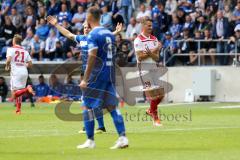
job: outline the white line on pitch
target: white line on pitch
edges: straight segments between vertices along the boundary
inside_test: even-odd
[[[237,106],[222,106],[216,107],[212,107],[210,108],[223,109],[229,109],[240,108],[240,105],[235,105]]]

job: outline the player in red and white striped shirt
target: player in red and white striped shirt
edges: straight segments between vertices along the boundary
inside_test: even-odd
[[[151,35],[152,31],[152,20],[146,17],[142,21],[142,33],[135,39],[134,44],[135,51],[138,63],[140,62],[143,63],[151,63],[156,64],[156,63],[159,59],[159,55],[160,47],[159,42],[155,36]],[[153,118],[155,127],[156,126],[161,126],[161,124],[160,120],[158,116],[158,111],[157,109],[159,104],[163,98],[163,97],[152,100],[150,100],[150,107],[147,111],[147,115],[148,114]],[[151,79],[149,79],[147,80],[151,82]]]
[[[22,95],[26,93],[30,94],[34,94],[32,87],[30,85],[26,87],[26,84],[28,76],[28,72],[27,68],[32,66],[32,61],[28,51],[24,50],[20,45],[23,38],[19,35],[14,35],[13,41],[12,42],[13,46],[8,48],[6,57],[6,59],[7,57],[5,70],[9,71],[11,68],[10,75],[11,77],[10,82],[12,94],[12,98],[14,98],[16,103],[16,114],[21,114]]]

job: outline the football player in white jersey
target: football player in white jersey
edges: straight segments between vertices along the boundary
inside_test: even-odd
[[[21,35],[16,34],[13,39],[12,42],[13,46],[8,48],[6,58],[7,58],[6,63],[5,70],[8,71],[10,70],[10,75],[11,77],[10,82],[12,94],[12,98],[15,99],[16,105],[16,114],[21,114],[22,95],[26,93],[29,94],[34,94],[34,92],[31,85],[26,86],[26,84],[28,76],[28,72],[27,68],[31,67],[32,65],[32,61],[29,53],[20,46],[22,39]]]
[[[159,55],[160,47],[158,39],[155,36],[151,35],[152,31],[152,20],[147,17],[144,17],[142,21],[142,33],[138,35],[138,36],[134,41],[134,47],[138,63],[149,63],[156,64],[156,63],[159,59]],[[150,108],[145,112],[148,114],[152,117],[154,122],[153,124],[156,126],[162,126],[158,114],[158,104],[162,101],[163,97],[159,98],[150,100]],[[151,81],[149,78],[149,82]]]

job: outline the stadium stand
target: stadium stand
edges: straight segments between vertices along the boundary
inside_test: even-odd
[[[113,31],[119,21],[124,23],[124,31],[120,34],[116,36],[116,44],[118,53],[117,60],[120,66],[134,66],[136,62],[133,46],[133,41],[141,31],[141,27],[140,22],[142,17],[147,16],[151,18],[153,22],[153,33],[163,45],[160,54],[160,63],[166,66],[176,66],[189,65],[193,66],[220,65],[229,65],[238,63],[240,57],[238,54],[240,51],[240,0],[87,0],[37,0],[0,0],[0,50],[1,68],[3,68],[7,47],[11,46],[11,41],[15,33],[19,33],[23,36],[24,40],[22,44],[32,55],[34,62],[42,71],[36,73],[34,83],[39,75],[49,71],[54,64],[62,64],[65,60],[74,61],[81,60],[81,54],[79,51],[79,45],[63,36],[52,26],[46,22],[47,15],[54,15],[63,26],[75,34],[82,34],[82,24],[86,17],[86,9],[91,6],[96,6],[102,9],[103,13],[101,20],[101,24]],[[206,45],[210,42],[210,46]]]

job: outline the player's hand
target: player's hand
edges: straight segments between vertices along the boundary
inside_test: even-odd
[[[8,71],[10,70],[10,66],[5,66],[5,70]]]
[[[82,80],[79,86],[80,86],[81,89],[83,89],[87,88],[87,82],[84,80]]]
[[[57,19],[56,18],[52,16],[48,16],[47,19],[47,20],[51,25],[55,26],[57,23]]]
[[[150,55],[152,54],[151,50],[147,47],[146,46],[144,53]]]
[[[114,31],[118,33],[121,32],[123,28],[123,24],[121,23],[117,23],[116,30]]]

